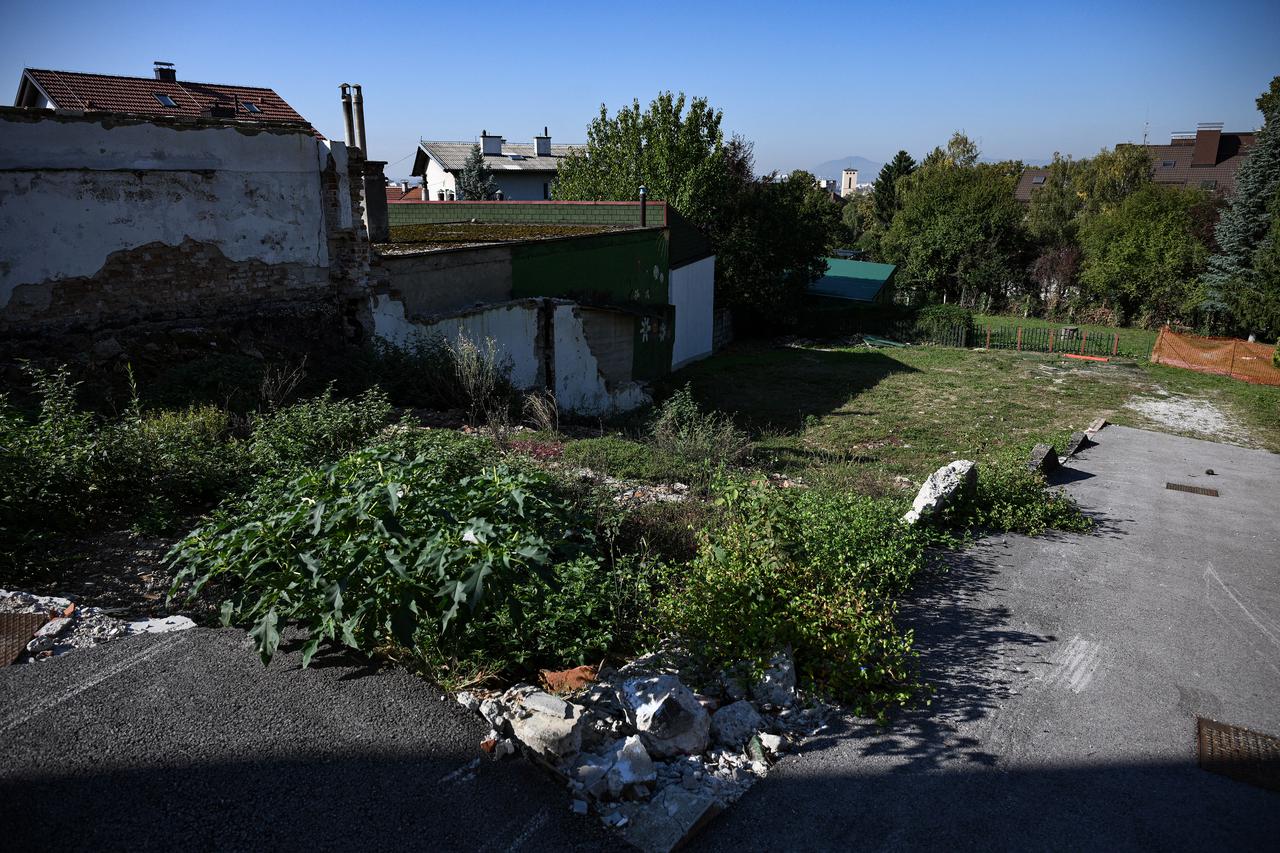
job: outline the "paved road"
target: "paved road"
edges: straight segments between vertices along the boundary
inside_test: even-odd
[[[786,850],[1275,850],[1280,838],[1280,796],[1206,773],[1195,766],[1195,715],[1280,734],[1280,455],[1110,426],[1061,479],[1101,526],[1098,535],[1032,539],[1015,536],[985,541],[965,555],[907,614],[917,631],[927,677],[938,687],[931,709],[902,718],[885,730],[853,724],[849,739],[828,741],[785,761],[692,846],[703,851]],[[1165,490],[1166,481],[1217,487],[1219,498]]]
[[[131,639],[38,665],[0,669],[0,848],[9,851],[88,850],[254,850],[293,851],[391,849],[472,850],[592,850],[621,848],[593,821],[570,814],[566,794],[526,762],[476,762],[482,730],[478,719],[432,686],[399,670],[371,675],[342,662],[300,670],[296,652],[274,660],[266,675],[240,631],[199,630]]]

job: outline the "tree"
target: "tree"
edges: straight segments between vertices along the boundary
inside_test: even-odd
[[[916,163],[905,150],[900,150],[889,163],[883,166],[873,186],[873,195],[875,206],[875,216],[882,228],[887,229],[900,206],[896,193],[896,184],[898,180],[911,174],[916,168]]]
[[[718,303],[734,308],[735,328],[740,321],[746,330],[772,329],[792,315],[809,284],[824,274],[834,207],[814,185],[813,177],[802,171],[783,178],[773,174],[746,184],[734,197],[733,210],[717,240]]]
[[[1259,280],[1254,267],[1255,258],[1269,235],[1275,213],[1273,200],[1280,183],[1280,76],[1273,79],[1270,89],[1257,99],[1258,108],[1264,110],[1264,122],[1250,154],[1237,170],[1235,191],[1219,220],[1215,232],[1218,250],[1210,260],[1203,280],[1204,297],[1200,307],[1210,316],[1212,325],[1244,331],[1276,330],[1266,310],[1256,311],[1259,294],[1265,290],[1265,283]]]
[[[878,225],[875,196],[871,193],[859,193],[849,198],[841,211],[841,221],[843,228],[841,242],[848,246],[859,245],[866,234]]]
[[[1132,145],[1119,145],[1113,150],[1103,149],[1091,159],[1082,162],[1080,170],[1074,181],[1081,199],[1084,215],[1092,215],[1119,205],[1130,195],[1151,182],[1152,166],[1150,155],[1144,147]]]
[[[474,145],[464,164],[463,169],[458,178],[458,195],[461,200],[475,201],[480,200],[492,200],[496,195],[498,188],[492,171],[487,168],[479,145]]]
[[[1242,327],[1280,340],[1280,187],[1272,198],[1270,208],[1271,220],[1267,234],[1251,258],[1252,274],[1246,278],[1241,292],[1235,295],[1239,298],[1238,319]],[[1280,344],[1276,350],[1280,354]]]
[[[1029,245],[1023,221],[1024,211],[1013,195],[1021,169],[1020,163],[977,164],[978,152],[969,140],[957,132],[945,152],[938,148],[915,173],[898,182],[897,193],[901,206],[881,242],[881,253],[886,260],[899,266],[896,276],[899,290],[912,294],[913,300],[976,303],[980,296],[998,300],[1023,283]]]
[[[1027,212],[1027,226],[1032,237],[1040,246],[1051,249],[1075,243],[1079,215],[1084,205],[1079,185],[1081,172],[1088,167],[1088,160],[1081,163],[1055,153],[1042,185],[1032,191]]]
[[[711,107],[706,98],[694,97],[686,102],[686,95],[662,92],[642,111],[638,99],[611,118],[604,104],[588,129],[586,148],[572,152],[560,162],[555,188],[555,198],[571,200],[636,200],[639,187],[645,184],[649,200],[666,200],[695,225],[708,228],[717,220],[731,181],[732,169],[721,129],[722,112]]]
[[[1119,323],[1138,319],[1147,326],[1185,318],[1193,308],[1197,293],[1196,280],[1203,271],[1209,250],[1196,234],[1204,210],[1213,206],[1212,198],[1200,191],[1149,183],[1116,205],[1082,221],[1080,239],[1083,256],[1080,279],[1090,299],[1117,311]]]

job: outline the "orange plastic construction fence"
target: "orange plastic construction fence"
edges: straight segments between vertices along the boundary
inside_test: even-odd
[[[1280,386],[1280,369],[1273,365],[1272,356],[1275,349],[1273,345],[1228,338],[1210,338],[1177,333],[1166,327],[1160,330],[1151,355],[1151,362],[1208,373],[1222,375],[1253,383]]]

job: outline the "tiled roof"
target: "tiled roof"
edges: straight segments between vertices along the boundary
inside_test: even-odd
[[[485,155],[486,167],[496,172],[505,171],[555,172],[558,168],[559,161],[574,149],[582,147],[568,144],[551,144],[551,156],[536,156],[534,143],[502,143],[502,155]],[[422,141],[420,145],[412,172],[415,176],[423,174],[427,158],[434,159],[447,171],[461,171],[476,142]]]
[[[1175,138],[1167,145],[1146,145],[1152,164],[1152,181],[1158,184],[1205,190],[1225,195],[1234,193],[1236,172],[1249,153],[1255,141],[1254,132],[1228,132],[1222,133],[1201,131],[1196,137]],[[1023,171],[1014,195],[1021,202],[1029,202],[1033,191],[1043,184],[1049,170],[1045,168],[1028,168]],[[1204,165],[1192,165],[1198,153],[1204,161]]]
[[[1221,133],[1213,162],[1202,165],[1192,165],[1196,150],[1195,139],[1176,139],[1167,145],[1147,145],[1153,167],[1152,178],[1155,183],[1180,186],[1192,189],[1205,189],[1228,195],[1234,192],[1236,171],[1247,157],[1254,143],[1255,134],[1251,132]]]
[[[183,81],[169,81],[152,78],[108,75],[29,68],[23,72],[50,100],[54,107],[60,108],[159,116],[209,116],[214,104],[235,109],[235,118],[258,121],[308,122],[272,89],[267,88]],[[167,96],[175,106],[165,106],[156,95]],[[246,104],[253,104],[260,111],[255,113]]]
[[[1025,168],[1015,189],[1015,197],[1019,202],[1029,203],[1032,191],[1043,184],[1049,173],[1049,168]]]
[[[396,203],[419,202],[423,201],[422,194],[422,186],[411,187],[406,190],[402,189],[399,184],[390,184],[385,188],[386,192],[386,199],[388,203]]]

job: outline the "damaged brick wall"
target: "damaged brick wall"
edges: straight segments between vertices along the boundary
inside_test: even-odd
[[[143,120],[127,117],[0,109],[0,356],[18,355],[37,340],[46,353],[61,339],[71,348],[84,346],[85,336],[145,335],[143,326],[197,325],[232,327],[252,317],[256,329],[272,328],[263,318],[317,316],[316,330],[339,328],[354,337],[354,325],[341,322],[367,286],[372,258],[363,220],[364,158],[341,144],[318,140],[309,127],[246,124],[242,122]]]

